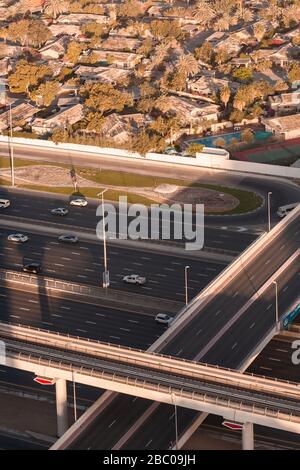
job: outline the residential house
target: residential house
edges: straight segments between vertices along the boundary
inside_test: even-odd
[[[115,51],[121,51],[136,52],[136,50],[140,47],[142,43],[139,39],[130,37],[126,37],[115,35],[111,36],[110,36],[105,40],[101,43],[101,49]]]
[[[54,59],[58,59],[62,57],[65,53],[69,42],[69,36],[65,35],[55,40],[49,43],[49,42],[43,47],[39,50],[39,52],[43,58]]]
[[[39,109],[32,105],[28,103],[22,102],[14,102],[17,104],[11,108],[11,118],[13,127],[26,123],[31,121],[32,117],[39,112]],[[2,132],[8,128],[10,124],[10,111],[9,109],[4,112],[0,114],[0,132]]]
[[[7,77],[9,72],[11,71],[10,63],[8,58],[2,58],[4,59],[0,60],[0,77]]]
[[[113,140],[117,144],[122,144],[128,141],[137,131],[140,127],[144,127],[149,121],[149,118],[143,114],[137,113],[135,114],[121,115],[114,113],[106,117],[100,133],[97,133],[104,137]]]
[[[247,68],[251,65],[252,61],[250,57],[245,58],[241,58],[235,57],[237,58],[232,58],[230,62],[234,67],[238,67],[239,68],[243,67]]]
[[[206,120],[213,121],[217,122],[220,112],[220,106],[213,104],[207,103],[203,103],[199,104],[198,102],[175,96],[170,96],[168,99],[169,106],[169,110],[175,114],[178,114],[183,121],[187,124],[201,124],[201,121]]]
[[[283,93],[279,95],[269,96],[268,101],[271,109],[275,110],[275,113],[279,115],[288,113],[289,114],[293,112],[300,112],[300,92],[293,92],[291,93]]]
[[[218,79],[212,76],[204,75],[200,77],[190,79],[187,83],[187,87],[190,92],[205,96],[210,97],[217,94],[221,88],[225,86],[229,86],[229,81],[224,79]]]
[[[99,62],[109,62],[115,66],[119,68],[132,69],[141,61],[143,56],[138,54],[127,52],[123,52],[107,50],[93,50]]]
[[[282,117],[278,117],[267,119],[262,119],[262,121],[265,126],[266,131],[272,132],[276,137],[286,140],[300,137],[300,114],[291,115]]]
[[[80,79],[93,81],[94,80],[105,83],[116,84],[121,81],[127,77],[131,74],[130,70],[115,68],[117,67],[104,67],[100,66],[96,67],[90,66],[79,66],[76,70],[76,75],[80,77]]]
[[[58,37],[62,35],[72,36],[77,38],[82,35],[82,33],[79,25],[71,24],[53,24],[48,27],[54,37]]]
[[[39,118],[35,119],[32,125],[32,131],[40,134],[44,134],[52,131],[56,128],[60,128],[64,129],[68,126],[72,125],[84,118],[83,108],[82,104],[79,103],[75,105],[62,110],[47,118]]]
[[[16,58],[22,54],[23,54],[23,46],[5,44],[4,42],[0,43],[0,58],[4,58],[11,57]]]
[[[270,59],[273,63],[282,67],[286,67],[290,65],[293,61],[293,58],[291,54],[294,49],[293,45],[289,43],[283,46],[274,52],[270,55]]]
[[[110,22],[110,17],[105,15],[89,14],[85,13],[79,14],[81,13],[72,13],[70,14],[63,14],[59,16],[56,20],[56,24],[67,24],[80,25],[91,22],[95,22],[103,24]]]

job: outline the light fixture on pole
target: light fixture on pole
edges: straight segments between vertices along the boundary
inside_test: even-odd
[[[190,270],[190,266],[185,266],[185,304],[187,305],[189,300],[188,299],[188,279],[187,272],[189,268]]]
[[[105,288],[109,287],[110,282],[109,281],[109,272],[107,268],[107,259],[106,240],[105,222],[104,213],[104,199],[103,195],[108,190],[106,189],[99,193],[98,192],[97,197],[101,195],[102,199],[102,220],[103,238],[104,258],[104,263],[103,282],[103,288]]]
[[[276,320],[276,326],[278,325],[279,319],[279,315],[278,298],[278,285],[277,281],[272,281],[272,282],[275,286],[275,304]]]
[[[272,193],[273,192],[268,192],[268,231],[272,230],[271,229],[271,215],[270,200]]]
[[[175,396],[173,392],[171,394],[172,403],[174,404],[174,408],[175,426],[175,447],[177,451],[178,449],[178,427],[177,410],[177,406],[175,400]]]
[[[15,185],[14,165],[14,152],[13,143],[12,124],[12,115],[11,104],[9,104],[9,113],[10,131],[10,152],[11,170],[11,186],[14,187]]]

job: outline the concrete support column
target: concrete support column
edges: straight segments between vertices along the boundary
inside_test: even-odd
[[[243,450],[254,450],[254,438],[253,427],[253,423],[249,422],[245,422],[243,426],[242,434],[242,438]]]
[[[57,434],[59,438],[67,431],[68,427],[68,421],[67,398],[67,384],[66,380],[62,379],[56,379],[56,400],[57,422]]]

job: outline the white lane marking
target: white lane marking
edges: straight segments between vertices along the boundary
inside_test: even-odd
[[[67,261],[71,261],[71,258],[63,257],[62,256],[62,260]]]
[[[45,247],[42,249],[47,250],[51,250],[51,248],[49,247]]]
[[[15,315],[9,315],[13,318],[21,319],[20,318],[22,317]]]
[[[159,284],[159,281],[153,280],[149,280],[148,282],[150,283]]]
[[[53,241],[49,242],[50,244],[55,245],[59,245],[59,243],[58,242],[54,242]]]
[[[120,328],[120,330],[128,332],[132,331],[131,330],[126,328]]]
[[[201,330],[200,328],[196,334],[197,335],[198,335],[202,332],[202,328]]]
[[[50,272],[54,273],[57,271],[50,269],[46,269],[46,272]]]
[[[133,262],[133,265],[141,266],[144,264],[137,262]]]
[[[42,321],[42,323],[48,325],[53,326],[53,323],[44,321]]]
[[[148,290],[152,290],[152,287],[141,286],[142,288],[143,289]]]
[[[87,331],[82,329],[75,329],[80,332],[87,333]]]
[[[270,304],[267,308],[268,311],[272,306],[274,304]]]
[[[285,353],[290,352],[288,350],[276,348],[275,350],[279,352],[281,352]]]
[[[231,348],[233,350],[237,345],[237,341],[236,344],[235,342]]]
[[[108,427],[111,428],[114,424],[116,421],[115,419],[114,421],[112,421]]]
[[[28,299],[28,302],[31,303],[38,304],[38,301],[36,300]]]
[[[268,370],[271,371],[273,369],[265,366],[259,366],[260,369]]]
[[[54,314],[52,314],[53,317],[57,317],[62,318],[62,315]]]
[[[174,262],[172,260],[171,264],[176,265],[182,266],[183,264],[184,263]]]
[[[277,358],[275,358],[269,357],[268,359],[273,361],[280,362],[281,362],[281,360]]]
[[[106,317],[106,315],[101,313],[96,313],[96,316],[105,317]]]
[[[151,444],[152,440],[153,439],[150,439],[145,446],[146,447],[147,447]]]
[[[42,256],[42,253],[37,252],[33,252],[32,254],[38,256]]]
[[[87,278],[87,276],[85,275],[77,275],[77,277],[82,278]]]
[[[141,259],[146,260],[151,260],[151,258],[149,257],[142,256]]]
[[[55,266],[64,267],[64,264],[56,263],[54,263]]]
[[[239,292],[237,291],[236,291],[233,296],[234,297],[236,297],[237,296]]]
[[[184,349],[180,349],[176,354],[176,356],[180,355],[183,350]]]
[[[80,246],[79,249],[85,250],[89,250],[89,248],[87,247]]]
[[[102,264],[100,263],[93,262],[92,264],[95,266],[102,266]]]
[[[164,274],[156,274],[156,276],[161,277],[165,277],[168,275]]]
[[[8,296],[5,294],[0,294],[0,297],[2,297],[6,298]]]
[[[128,321],[132,323],[139,323],[139,321],[129,319]]]
[[[85,268],[85,271],[88,272],[95,272],[95,270],[87,268]]]
[[[30,309],[28,308],[23,307],[19,307],[20,310],[26,311],[30,311]]]
[[[108,336],[111,338],[115,339],[120,340],[120,337],[112,336]]]
[[[281,251],[284,247],[285,249],[286,244],[283,244],[280,248]]]
[[[269,259],[264,263],[267,264],[270,262],[270,259]]]
[[[89,324],[96,325],[96,322],[90,321],[87,320],[86,323]]]
[[[208,274],[200,273],[196,273],[197,276],[205,277],[209,277],[209,275]]]
[[[4,247],[5,251],[6,250],[12,251],[14,249],[10,247]]]
[[[253,322],[250,327],[251,330],[255,325],[255,322]]]
[[[218,316],[221,312],[221,310],[218,310],[215,314],[215,316]]]
[[[288,286],[286,286],[283,288],[283,292],[285,292],[288,288]]]
[[[61,309],[70,310],[72,309],[69,307],[64,306],[60,306]]]
[[[175,294],[180,296],[184,296],[186,294],[177,292]]]
[[[165,267],[164,270],[171,271],[173,271],[174,273],[175,269],[173,268],[171,268]]]
[[[81,256],[81,253],[75,252],[70,252],[74,255],[78,255]]]

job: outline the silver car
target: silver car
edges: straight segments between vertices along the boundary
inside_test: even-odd
[[[174,318],[169,316],[169,315],[161,313],[158,313],[155,318],[155,321],[162,324],[168,325],[168,326],[173,322]]]
[[[78,237],[74,235],[62,235],[58,237],[58,239],[60,242],[71,243],[77,243],[78,241]]]
[[[73,199],[70,201],[70,205],[76,206],[83,207],[87,206],[88,202],[83,198],[76,198],[78,199]]]
[[[21,243],[23,243],[29,240],[29,238],[28,236],[21,233],[13,233],[15,234],[11,234],[6,238],[10,241]]]
[[[56,208],[51,210],[51,214],[56,215],[64,216],[68,214],[68,209],[64,208]]]

